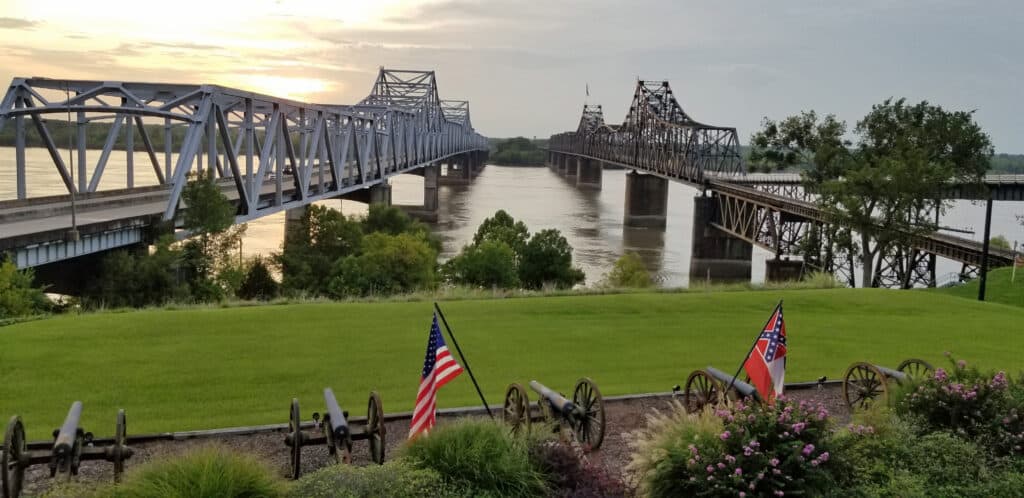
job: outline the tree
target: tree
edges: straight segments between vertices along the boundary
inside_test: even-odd
[[[366,218],[362,222],[363,230],[366,234],[378,232],[394,235],[405,233],[412,233],[420,235],[435,251],[440,252],[442,248],[441,239],[431,232],[427,225],[410,217],[404,211],[397,207],[381,204],[370,204]]]
[[[42,313],[50,310],[50,303],[43,289],[33,285],[34,275],[32,269],[18,270],[15,264],[8,260],[0,260],[0,319],[5,319]]]
[[[572,248],[557,229],[545,229],[535,234],[524,247],[519,263],[519,277],[523,286],[529,289],[540,289],[546,284],[551,284],[560,289],[569,288],[585,280],[585,276],[581,269],[572,266]]]
[[[515,253],[505,242],[497,240],[484,240],[478,244],[468,245],[463,248],[459,255],[451,259],[444,265],[443,270],[447,280],[454,283],[485,287],[513,288],[517,286],[519,282],[517,273]]]
[[[363,239],[363,251],[359,256],[351,255],[337,262],[328,285],[328,290],[331,295],[338,298],[350,295],[384,295],[433,287],[436,283],[436,274],[435,270],[437,254],[427,241],[415,234],[405,233],[393,235],[378,232],[366,235]]]
[[[1013,248],[1010,242],[1006,237],[1001,235],[998,235],[990,238],[990,248],[1012,250]]]
[[[265,301],[273,299],[278,295],[279,289],[278,283],[273,279],[268,268],[261,258],[256,258],[251,264],[238,290],[238,297],[248,300],[258,300]]]
[[[181,194],[187,208],[183,217],[183,226],[193,236],[183,244],[183,266],[186,278],[192,287],[193,298],[201,302],[221,300],[226,293],[234,294],[240,282],[242,272],[237,259],[233,256],[246,230],[245,224],[234,226],[236,209],[218,187],[213,176],[201,173],[188,183]]]
[[[282,252],[275,254],[274,258],[282,273],[282,287],[287,290],[306,292],[315,295],[321,295],[326,293],[331,274],[337,262],[351,255],[356,255],[360,252],[363,236],[363,227],[359,221],[345,217],[340,211],[316,205],[309,205],[301,218],[286,234]]]
[[[83,302],[91,306],[122,307],[138,307],[163,304],[170,301],[188,301],[192,294],[189,286],[180,275],[182,269],[183,251],[173,246],[173,237],[168,236],[159,240],[151,253],[142,253],[125,250],[114,251],[103,258],[98,278],[84,291]]]
[[[753,169],[768,170],[802,166],[805,188],[818,195],[817,203],[836,224],[850,228],[859,235],[859,246],[851,243],[847,250],[861,253],[863,286],[873,285],[876,257],[896,247],[909,247],[912,237],[936,231],[935,212],[942,213],[949,203],[937,199],[942,188],[951,180],[978,184],[989,166],[992,150],[990,139],[974,121],[972,112],[951,112],[926,102],[908,106],[904,99],[889,99],[875,106],[855,127],[856,144],[844,139],[846,124],[829,115],[820,120],[812,110],[777,122],[765,119],[762,129],[752,137],[751,165]]]
[[[529,232],[525,224],[521,221],[517,221],[504,210],[499,210],[491,217],[485,219],[478,228],[473,238],[473,244],[478,245],[487,240],[502,242],[512,249],[517,257],[521,254],[529,238]]]
[[[606,276],[605,283],[607,286],[615,288],[647,288],[653,286],[654,282],[643,261],[636,253],[631,252],[627,252],[616,261],[611,272]]]

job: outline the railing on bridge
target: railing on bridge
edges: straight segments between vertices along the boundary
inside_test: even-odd
[[[605,125],[601,106],[585,106],[577,131],[558,134],[551,137],[549,147],[552,152],[586,156],[691,183],[701,184],[707,176],[729,176],[741,174],[743,170],[736,128],[706,125],[693,119],[681,108],[667,81],[654,82],[639,80],[637,84],[630,110],[622,125]]]
[[[29,172],[26,166],[26,121],[31,121],[69,195],[96,193],[115,148],[126,151],[126,188],[135,189],[136,136],[159,183],[170,192],[162,219],[174,220],[189,173],[202,171],[233,182],[238,195],[238,222],[342,194],[346,190],[383,181],[386,177],[420,167],[452,155],[488,148],[487,139],[473,131],[467,101],[440,101],[434,71],[400,71],[381,69],[371,94],[357,106],[311,104],[219,86],[14,78],[0,105],[0,130],[13,125],[15,138],[16,199],[30,201],[26,186]],[[73,127],[74,170],[65,159],[51,129],[56,126]],[[96,158],[87,141],[89,126],[105,129],[106,139]],[[157,150],[154,138],[162,138],[163,150]]]

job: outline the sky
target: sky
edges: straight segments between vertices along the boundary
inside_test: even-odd
[[[744,143],[765,117],[776,119],[811,109],[854,122],[887,97],[927,100],[952,110],[976,110],[976,119],[991,136],[997,152],[1024,153],[1024,4],[1017,0],[859,0],[846,2],[635,0],[417,0],[247,1],[179,0],[165,2],[0,0],[0,81],[20,76],[187,83],[213,83],[311,102],[354,104],[368,93],[379,68],[436,70],[441,99],[469,99],[474,127],[484,135],[541,137],[576,128],[583,103],[602,104],[607,123],[623,121],[638,79],[669,80],[684,109],[699,122],[736,127]]]

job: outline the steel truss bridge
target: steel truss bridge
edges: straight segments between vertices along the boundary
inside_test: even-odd
[[[809,268],[833,273],[852,286],[854,282],[854,255],[835,251],[836,224],[812,201],[813,194],[804,191],[798,174],[746,174],[735,128],[708,125],[691,118],[681,107],[667,81],[654,82],[640,80],[637,84],[625,121],[619,125],[606,124],[600,105],[585,105],[577,129],[550,137],[549,152],[555,162],[568,156],[607,163],[695,186],[714,200],[715,209],[708,224],[719,231],[770,251],[777,256],[799,256]],[[942,233],[914,236],[907,247],[894,246],[881,256],[874,271],[875,285],[909,288],[918,285],[936,286],[935,257],[940,256],[962,264],[961,277],[976,275],[984,257],[982,243]],[[953,184],[937,196],[946,199],[965,199],[1024,200],[1024,175],[989,175],[984,179],[985,191]],[[1014,258],[1011,251],[989,248],[988,267],[1011,265]],[[817,247],[816,254],[807,254],[808,245]]]
[[[387,183],[389,177],[415,171],[461,155],[486,155],[488,140],[473,129],[467,100],[441,100],[434,72],[380,69],[371,93],[356,105],[312,104],[220,86],[15,78],[0,103],[0,129],[14,127],[16,199],[0,202],[0,252],[12,252],[19,267],[34,266],[144,241],[155,224],[175,224],[183,207],[181,194],[192,173],[205,172],[214,177],[237,206],[237,224],[325,199],[355,194]],[[26,165],[26,134],[32,129],[42,141],[67,195],[30,197],[26,188],[31,172]],[[111,155],[126,153],[124,189],[103,192],[98,188],[106,172]],[[108,130],[101,150],[88,149],[87,130],[90,126]],[[152,169],[158,184],[145,186],[135,185],[135,166]],[[72,129],[73,143],[58,144],[53,129],[58,126]],[[153,133],[162,134],[162,148],[158,150]],[[142,149],[146,159],[139,164],[135,152]]]

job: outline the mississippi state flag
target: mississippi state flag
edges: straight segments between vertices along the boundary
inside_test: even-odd
[[[464,369],[456,362],[449,352],[439,327],[436,312],[433,319],[427,346],[426,355],[411,424],[409,438],[414,438],[418,435],[427,433],[435,426],[436,396],[437,390],[460,374]]]
[[[782,303],[780,302],[758,338],[754,346],[744,364],[744,369],[764,401],[772,402],[776,396],[783,393],[786,357],[787,348],[786,343],[786,331],[783,319]]]

